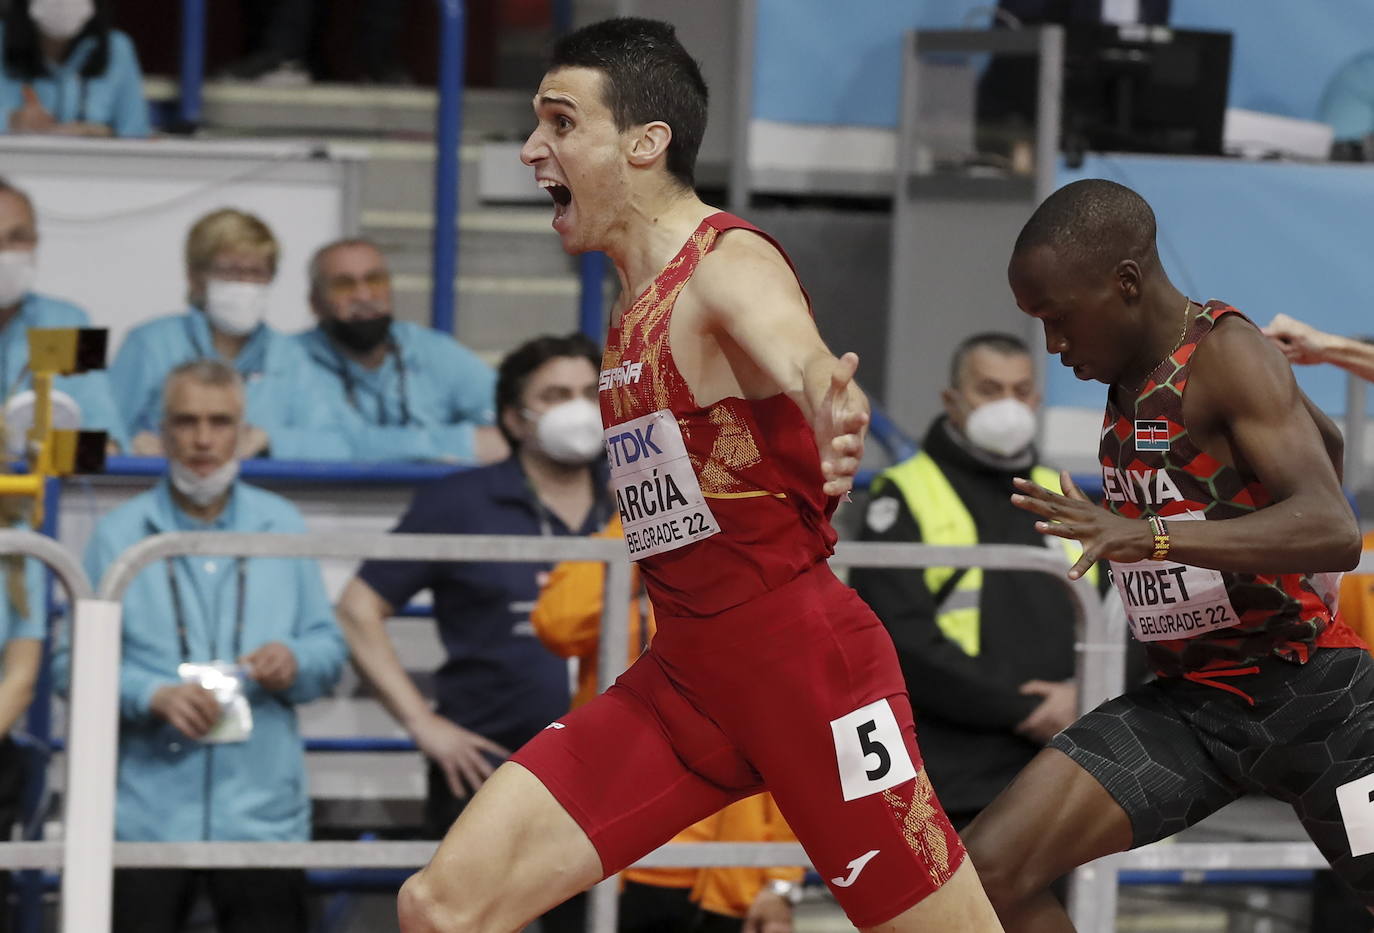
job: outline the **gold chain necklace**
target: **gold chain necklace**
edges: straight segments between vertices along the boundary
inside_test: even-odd
[[[1185,296],[1185,306],[1183,310],[1183,323],[1178,339],[1172,349],[1153,367],[1147,373],[1134,390],[1134,394],[1139,395],[1140,391],[1149,380],[1151,374],[1166,360],[1172,357],[1178,350],[1186,337],[1190,321],[1188,313],[1193,301]]]

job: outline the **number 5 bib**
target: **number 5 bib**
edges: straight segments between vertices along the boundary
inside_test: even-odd
[[[717,534],[721,530],[704,497],[689,458],[678,422],[669,410],[664,409],[605,429],[604,441],[611,472],[611,483],[624,529],[630,560],[637,560],[676,549]]]

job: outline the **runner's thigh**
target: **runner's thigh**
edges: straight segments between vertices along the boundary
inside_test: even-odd
[[[1196,732],[1183,717],[1170,695],[1176,684],[1161,679],[1136,688],[1093,709],[1054,738],[1048,747],[1061,751],[1095,778],[1124,810],[1131,822],[1133,848],[1166,838],[1194,824],[1241,796],[1242,791],[1213,761]]]
[[[760,789],[760,777],[713,722],[677,692],[650,651],[641,657],[610,690],[554,723],[519,750],[512,759],[536,775],[595,847],[607,876],[618,871],[664,843],[687,826]]]
[[[736,698],[732,706],[713,710],[762,774],[781,811],[852,922],[861,928],[884,923],[922,901],[946,882],[963,861],[964,849],[936,798],[922,764],[910,708],[889,636],[865,604],[848,589],[796,607],[788,639],[775,639],[752,646],[749,668],[730,672],[726,694]],[[749,711],[731,718],[733,709]]]

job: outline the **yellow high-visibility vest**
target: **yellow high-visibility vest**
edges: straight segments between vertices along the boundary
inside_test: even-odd
[[[876,495],[890,482],[895,484],[920,528],[922,543],[944,546],[970,546],[979,543],[974,519],[941,469],[926,452],[922,451],[911,458],[884,471],[875,479],[871,489]],[[965,571],[937,607],[936,621],[943,634],[971,656],[980,654],[980,603],[984,570],[976,567]],[[949,567],[929,567],[924,570],[926,586],[933,596],[939,593],[959,570]],[[1031,468],[1030,479],[1045,488],[1062,493],[1058,472],[1037,464]],[[1076,562],[1083,552],[1079,542],[1063,538],[1054,538],[1063,548],[1069,566]],[[1087,577],[1096,584],[1099,570],[1093,565]]]

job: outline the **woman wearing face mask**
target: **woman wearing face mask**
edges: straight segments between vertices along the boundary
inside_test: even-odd
[[[279,245],[268,226],[252,214],[224,208],[199,219],[188,234],[185,251],[189,308],[183,312],[157,318],[133,329],[125,338],[109,370],[116,399],[128,425],[134,453],[147,456],[163,455],[158,429],[162,406],[162,385],[167,373],[180,364],[198,358],[217,358],[229,363],[243,376],[246,387],[246,428],[239,452],[240,459],[266,455],[274,441],[289,443],[289,427],[304,423],[306,398],[299,381],[304,361],[296,345],[264,322],[279,256]]]
[[[0,45],[3,49],[3,68],[0,72],[0,128],[12,133],[47,133],[82,136],[147,137],[150,132],[148,106],[143,96],[141,71],[134,45],[126,34],[111,28],[108,0],[11,0],[0,33]]]

